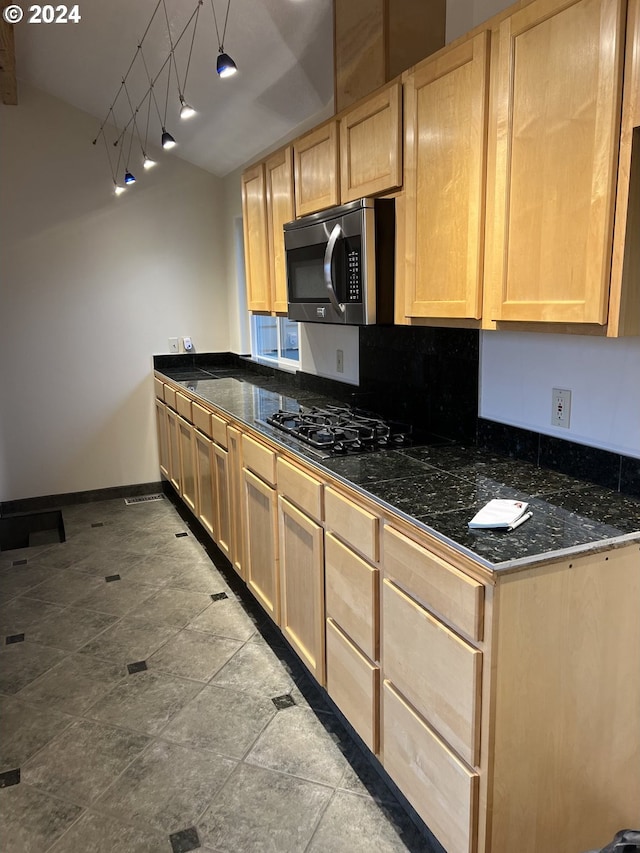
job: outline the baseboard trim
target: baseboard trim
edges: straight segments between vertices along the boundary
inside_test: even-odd
[[[6,516],[18,513],[33,512],[54,509],[64,506],[106,500],[138,496],[163,492],[163,486],[161,481],[146,483],[67,493],[0,502],[0,516]]]

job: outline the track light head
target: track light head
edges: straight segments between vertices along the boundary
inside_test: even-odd
[[[235,63],[228,54],[221,51],[217,58],[216,69],[219,76],[225,78],[234,75],[237,71],[237,67]]]
[[[114,192],[117,197],[126,191],[126,187],[124,187],[120,185],[114,183]]]
[[[145,152],[144,157],[143,164],[143,168],[146,170],[150,169],[154,166],[156,165],[156,161],[152,160]]]
[[[186,102],[183,96],[180,96],[180,102],[181,106],[180,113],[180,119],[187,119],[191,117],[196,114],[196,110],[190,105]]]
[[[171,134],[163,126],[162,131],[161,143],[164,149],[168,150],[172,148],[177,144],[175,140]]]
[[[135,183],[136,179],[132,173],[127,169],[125,172],[124,181],[125,185],[131,185]]]

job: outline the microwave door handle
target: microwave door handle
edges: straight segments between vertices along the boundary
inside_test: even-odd
[[[330,301],[336,311],[340,314],[344,314],[345,310],[344,304],[339,303],[333,282],[332,269],[333,255],[337,241],[343,233],[339,224],[336,224],[332,230],[326,248],[324,256],[324,277]]]

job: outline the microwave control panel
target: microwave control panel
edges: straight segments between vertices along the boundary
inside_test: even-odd
[[[346,252],[347,268],[347,301],[357,303],[362,301],[361,277],[360,266],[360,252],[356,249],[351,249]]]

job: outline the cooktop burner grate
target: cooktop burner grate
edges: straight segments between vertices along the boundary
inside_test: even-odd
[[[401,446],[408,442],[411,431],[411,425],[385,420],[371,413],[347,407],[328,406],[320,407],[301,408],[297,411],[280,410],[268,418],[266,422],[318,450],[327,451],[329,455],[364,452],[385,447]]]

